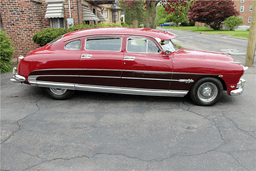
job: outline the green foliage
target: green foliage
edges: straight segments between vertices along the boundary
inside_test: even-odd
[[[132,25],[134,26],[132,27],[138,27],[138,20],[134,19],[136,20],[134,20]]]
[[[178,27],[179,23],[182,23],[183,26],[190,26],[190,24],[192,25],[194,24],[190,22],[189,23],[187,19],[189,8],[194,4],[194,0],[193,2],[187,1],[187,5],[185,6],[181,5],[181,4],[177,7],[178,11],[171,12],[167,17],[166,20],[168,22],[174,22]]]
[[[122,27],[133,27],[133,26],[128,24],[124,22],[121,22]]]
[[[158,25],[166,23],[166,18],[162,18],[158,20]]]
[[[33,41],[41,46],[43,46],[47,44],[49,42],[62,35],[66,33],[66,30],[62,28],[46,28],[48,29],[43,29],[35,34],[34,33],[33,40]]]
[[[138,0],[131,3],[131,2],[126,0],[122,0],[119,5],[125,12],[125,20],[126,24],[131,25],[133,25],[134,20],[136,20],[138,21],[138,25],[144,23],[145,18],[144,15],[145,9],[143,3],[144,3],[143,0]],[[128,5],[129,4],[131,5]]]
[[[108,24],[102,23],[97,24],[99,25],[75,25],[66,30],[62,28],[50,28],[44,29],[36,33],[33,37],[33,41],[41,46],[43,46],[50,42],[56,38],[66,33],[79,30],[91,28],[106,27],[121,27],[121,25],[113,23],[106,23]]]
[[[0,60],[1,64],[0,62],[1,73],[4,73],[9,71],[11,67],[11,65],[10,61],[12,60],[12,56],[14,52],[14,47],[12,46],[12,42],[10,41],[8,36],[5,33],[5,32],[0,29]]]
[[[237,25],[243,24],[243,19],[235,15],[230,17],[229,17],[222,23],[225,25],[231,30],[233,30],[239,26]]]
[[[162,24],[166,22],[166,19],[168,15],[167,12],[166,12],[164,7],[162,6],[157,6],[157,25],[158,25]]]
[[[245,31],[250,31],[250,28],[249,28]]]

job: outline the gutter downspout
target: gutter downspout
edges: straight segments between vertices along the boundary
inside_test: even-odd
[[[70,4],[70,0],[68,1],[69,3],[69,15],[70,17],[68,18],[71,18],[71,9]]]
[[[77,0],[77,4],[78,16],[78,24],[80,24],[80,19],[79,6],[79,0]]]

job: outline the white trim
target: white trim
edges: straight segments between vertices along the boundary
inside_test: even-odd
[[[244,12],[244,6],[240,6],[240,12]]]
[[[249,11],[252,11],[253,5],[251,5],[249,9]]]
[[[248,23],[252,23],[251,22],[252,17],[250,17],[252,16],[248,17]]]

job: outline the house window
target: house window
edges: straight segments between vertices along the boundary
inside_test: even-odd
[[[53,28],[64,28],[64,19],[62,18],[50,18],[50,27]]]
[[[249,10],[252,11],[252,7],[254,6],[251,5]]]
[[[248,23],[251,23],[251,17],[252,19],[251,15],[248,19]]]
[[[116,10],[114,13],[113,11],[113,22],[117,22],[119,20],[118,13]]]
[[[83,24],[88,25],[90,24],[90,21],[89,20],[85,20],[83,23]]]
[[[241,0],[241,3],[244,3],[245,0]]]
[[[106,18],[108,18],[108,11],[106,10],[103,11],[103,16]]]
[[[240,12],[244,12],[244,6],[241,6],[240,8]]]

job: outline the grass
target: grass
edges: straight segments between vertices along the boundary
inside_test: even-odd
[[[210,34],[229,35],[235,37],[249,38],[249,31],[237,31],[221,30],[214,30],[211,28],[207,28],[203,26],[183,26],[175,27],[171,26],[167,26],[163,28],[168,28],[178,30],[189,30],[193,32],[205,33]]]

